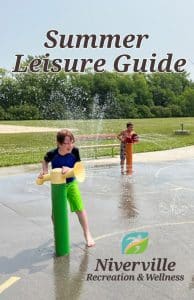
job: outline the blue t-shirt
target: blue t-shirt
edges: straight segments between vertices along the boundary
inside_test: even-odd
[[[54,158],[57,153],[58,155],[58,148],[54,148],[56,149],[49,150],[44,157],[44,160],[49,163],[50,162],[51,162],[53,158]],[[81,161],[80,157],[79,150],[77,147],[73,147],[71,154],[73,154],[75,156],[76,160],[77,161]]]
[[[69,153],[65,155],[60,155],[57,151],[53,158],[51,162],[52,169],[57,168],[62,168],[63,166],[66,167],[73,168],[76,162],[76,157],[71,153]],[[71,178],[67,178],[66,181],[67,183],[71,182],[76,178],[72,177]]]

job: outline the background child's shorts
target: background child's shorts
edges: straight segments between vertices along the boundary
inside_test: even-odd
[[[76,180],[74,180],[71,182],[66,184],[67,192],[67,198],[69,202],[71,211],[72,212],[82,211],[84,208],[84,207],[81,194],[79,188],[78,184]]]
[[[121,142],[120,147],[120,159],[123,160],[125,159],[126,155],[125,143]]]

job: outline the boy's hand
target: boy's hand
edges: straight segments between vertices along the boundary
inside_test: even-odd
[[[72,169],[68,167],[62,167],[62,174],[64,174],[68,172],[68,171]]]
[[[46,172],[40,171],[39,176],[38,174],[38,178],[42,179],[45,174],[48,174],[48,172],[44,173]]]

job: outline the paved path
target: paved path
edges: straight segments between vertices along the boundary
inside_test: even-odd
[[[153,157],[159,152],[152,154],[135,155],[134,170],[133,176],[120,176],[118,158],[107,160],[105,166],[96,166],[96,162],[87,162],[87,177],[85,182],[80,185],[88,214],[91,229],[96,241],[96,247],[89,249],[85,247],[81,230],[75,214],[70,214],[71,245],[71,253],[70,257],[55,258],[52,225],[50,218],[51,211],[50,200],[50,185],[36,186],[34,182],[37,172],[37,166],[28,166],[17,168],[1,168],[0,187],[0,241],[0,292],[3,300],[34,300],[79,299],[83,300],[92,299],[121,299],[194,300],[194,268],[193,251],[194,247],[193,232],[194,221],[193,180],[194,169],[193,152],[193,146],[184,150],[172,150],[168,153],[174,152],[173,156],[168,156],[165,151],[160,152],[161,158],[167,157],[165,161],[160,160],[151,162],[148,156]],[[143,254],[126,255],[121,253],[121,241],[127,233],[147,231],[149,235],[149,242],[147,250]],[[142,262],[148,267],[159,261],[162,270],[142,270]],[[175,265],[173,270],[166,270],[163,263]],[[129,270],[129,262],[137,265],[135,270]],[[182,156],[181,160],[174,159],[174,154]],[[143,279],[137,280],[139,273]],[[124,262],[128,266],[123,269]],[[96,265],[100,259],[101,264]],[[121,269],[116,271],[116,266]],[[106,275],[102,281],[102,275]]]
[[[24,133],[41,132],[56,132],[61,129],[60,128],[44,127],[24,126],[18,125],[12,125],[0,124],[0,134],[5,133]],[[67,128],[72,131],[76,131],[76,129],[71,128]]]

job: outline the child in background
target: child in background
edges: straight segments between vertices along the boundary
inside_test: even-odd
[[[120,132],[117,137],[120,141],[121,142],[120,147],[120,160],[121,170],[121,174],[124,174],[124,165],[126,157],[126,153],[125,148],[126,143],[134,143],[138,142],[138,135],[135,133],[133,124],[130,122],[129,121],[126,125],[127,129]]]

